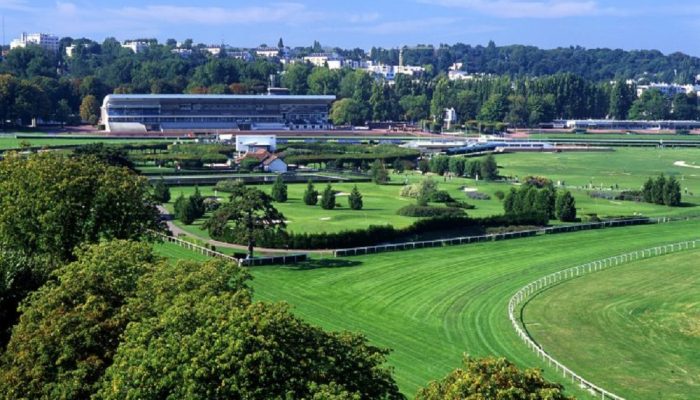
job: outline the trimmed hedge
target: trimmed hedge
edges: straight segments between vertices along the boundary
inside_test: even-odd
[[[352,230],[333,233],[293,233],[281,231],[266,231],[255,238],[256,246],[271,248],[315,249],[350,248],[355,247],[370,246],[397,240],[410,238],[414,240],[421,235],[441,231],[469,230],[477,228],[484,230],[488,228],[531,225],[544,226],[549,222],[545,214],[527,214],[525,215],[505,215],[480,218],[471,218],[466,216],[442,218],[429,218],[418,220],[408,227],[397,229],[390,225],[378,226],[370,226],[365,229]],[[246,241],[236,232],[232,228],[228,227],[221,236],[216,237],[212,235],[214,239],[226,242],[247,245]]]
[[[444,218],[461,217],[465,215],[464,211],[459,208],[411,205],[408,205],[401,208],[397,211],[398,215],[410,217],[431,217]]]

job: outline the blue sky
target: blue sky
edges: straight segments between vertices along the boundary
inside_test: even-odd
[[[393,47],[405,45],[450,43],[485,44],[492,39],[498,44],[527,44],[547,48],[574,45],[631,49],[658,49],[666,53],[677,51],[700,56],[700,0],[620,0],[616,1],[584,0],[414,0],[397,1],[377,0],[294,0],[288,1],[160,0],[91,1],[75,0],[0,0],[0,12],[5,18],[6,43],[23,31],[52,33],[59,36],[86,37],[99,40],[112,36],[120,40],[139,37],[174,38],[180,40],[191,37],[196,42],[245,46],[254,46],[264,43],[274,45],[281,36],[288,46],[309,45],[315,40],[330,46],[369,48],[373,46]]]

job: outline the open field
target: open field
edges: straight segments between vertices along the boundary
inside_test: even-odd
[[[374,344],[395,349],[389,360],[396,369],[396,378],[405,394],[412,395],[418,387],[458,366],[463,352],[478,356],[494,355],[507,357],[521,366],[544,367],[551,379],[560,379],[531,353],[512,330],[506,311],[508,299],[521,286],[543,275],[591,260],[653,245],[681,241],[697,234],[697,222],[682,222],[667,224],[582,232],[489,243],[382,254],[345,259],[318,260],[292,267],[257,267],[252,270],[257,299],[273,301],[282,300],[294,305],[296,313],[311,322],[329,329],[365,332]],[[570,392],[580,395],[575,388],[569,388]]]
[[[589,380],[628,399],[696,399],[700,390],[700,273],[698,262],[699,250],[678,253],[631,263],[562,283],[537,295],[523,309],[523,320],[529,332],[551,355]]]
[[[679,135],[666,133],[656,133],[652,132],[648,133],[589,133],[584,134],[566,133],[534,132],[529,135],[529,139],[562,139],[585,140],[647,140],[652,141],[665,140],[688,141],[696,141],[700,140],[700,134]]]

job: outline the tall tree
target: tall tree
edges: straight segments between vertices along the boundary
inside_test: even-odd
[[[278,175],[272,187],[271,192],[272,199],[277,202],[286,202],[288,197],[287,190],[287,186],[284,181],[282,175]]]
[[[471,399],[520,399],[543,400],[573,400],[573,398],[566,396],[561,385],[546,381],[542,375],[542,371],[534,369],[520,371],[514,364],[503,358],[493,358],[477,359],[469,357],[465,357],[462,368],[455,370],[442,379],[430,382],[425,388],[420,388],[415,400]]]
[[[224,204],[212,214],[211,218],[204,225],[214,237],[221,237],[230,229],[238,235],[248,246],[248,259],[252,259],[256,236],[270,232],[276,232],[285,228],[285,217],[272,204],[272,198],[265,193],[255,188],[244,187],[237,193],[232,194],[229,202]]]
[[[576,221],[576,207],[574,198],[569,191],[565,191],[565,192],[559,195],[556,200],[555,211],[556,209],[556,215],[559,220],[563,222],[572,222]]]
[[[92,125],[96,125],[99,119],[100,107],[95,96],[93,95],[88,95],[84,97],[80,106],[80,115],[82,120]]]
[[[362,196],[357,187],[357,185],[355,185],[352,190],[348,198],[349,206],[352,210],[359,210],[363,208],[363,203]]]
[[[497,179],[499,175],[498,168],[494,155],[489,155],[483,159],[480,165],[480,172],[483,179],[489,180],[493,180]]]
[[[312,181],[308,181],[307,187],[303,195],[303,199],[305,204],[308,205],[316,205],[318,202],[318,192],[314,187]]]
[[[148,244],[123,241],[115,241],[84,248],[77,253],[77,261],[56,271],[57,280],[47,284],[31,295],[21,307],[22,316],[2,357],[2,368],[0,374],[0,390],[5,398],[46,398],[85,399],[90,397],[106,368],[110,365],[122,334],[128,323],[139,318],[138,313],[126,306],[127,301],[136,291],[139,278],[155,269],[157,262]]]
[[[610,102],[608,114],[611,118],[621,120],[627,119],[629,111],[636,97],[635,89],[628,84],[625,80],[620,79],[615,82],[612,88],[610,96]]]
[[[320,202],[321,202],[321,207],[326,210],[331,210],[335,208],[336,204],[336,194],[329,183],[324,190],[322,194]]]

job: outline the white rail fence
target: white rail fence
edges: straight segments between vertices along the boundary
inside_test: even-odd
[[[285,264],[301,262],[308,260],[308,254],[294,254],[266,257],[255,257],[251,259],[239,259],[229,255],[219,252],[210,249],[175,237],[156,232],[152,232],[166,242],[173,243],[179,246],[206,256],[215,258],[219,258],[234,262],[241,266],[269,265],[270,264]]]
[[[545,361],[565,378],[570,378],[573,383],[578,383],[580,387],[603,399],[623,400],[625,399],[600,387],[585,379],[552,357],[535,341],[529,335],[516,314],[522,303],[533,295],[542,291],[555,284],[587,274],[596,272],[625,263],[684,250],[695,249],[700,239],[659,246],[631,252],[591,262],[573,267],[547,275],[532,282],[523,287],[512,296],[508,305],[508,314],[513,327],[518,335],[532,351],[536,353],[538,357]]]

